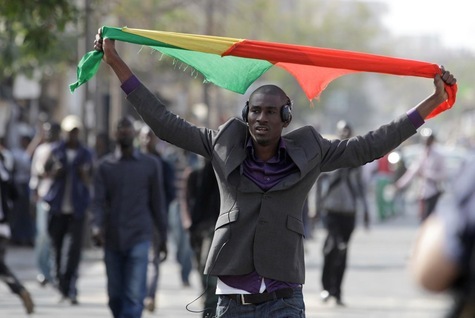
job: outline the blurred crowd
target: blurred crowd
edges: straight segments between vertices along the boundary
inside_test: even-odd
[[[78,116],[68,115],[59,122],[43,121],[36,127],[23,126],[17,130],[19,141],[10,147],[5,137],[0,139],[0,157],[2,177],[2,199],[5,203],[0,215],[0,224],[7,229],[0,228],[0,238],[2,238],[1,277],[9,286],[13,293],[18,294],[28,313],[34,312],[34,303],[25,287],[3,261],[8,245],[30,247],[35,249],[36,260],[32,260],[38,268],[37,281],[43,286],[50,285],[57,289],[60,302],[70,302],[72,306],[79,303],[77,285],[80,271],[81,251],[97,243],[92,232],[91,217],[91,202],[94,197],[94,178],[99,162],[116,151],[116,139],[107,132],[98,132],[92,148],[85,144],[83,122]],[[178,270],[184,287],[191,285],[189,279],[195,263],[194,250],[201,248],[196,243],[201,231],[209,233],[213,223],[208,215],[191,215],[192,202],[196,201],[191,191],[191,184],[187,185],[189,175],[200,170],[205,166],[201,159],[159,140],[141,121],[135,120],[133,124],[133,147],[142,153],[159,157],[165,172],[156,183],[165,193],[167,213],[165,222],[168,226],[169,239],[180,267]],[[156,309],[155,295],[159,279],[159,263],[167,257],[155,252],[157,248],[150,248],[150,267],[147,279],[147,297],[142,307],[152,312]],[[210,183],[208,176],[213,176],[206,172],[206,178],[202,177],[195,181]],[[159,239],[161,233],[155,233],[154,243]],[[190,242],[190,233],[194,238],[194,247]],[[201,184],[194,184],[195,188],[201,188]],[[7,283],[14,278],[15,284]]]
[[[94,195],[93,179],[98,164],[107,156],[116,152],[116,139],[107,132],[97,132],[93,148],[83,143],[83,122],[78,116],[68,115],[60,122],[44,121],[38,126],[19,129],[18,140],[11,148],[5,138],[0,138],[0,151],[2,183],[1,197],[3,205],[0,216],[1,260],[2,277],[9,277],[9,288],[22,299],[27,314],[34,311],[33,299],[19,279],[3,260],[8,245],[27,246],[35,249],[38,283],[43,286],[52,285],[58,290],[59,301],[69,301],[73,306],[79,303],[77,286],[82,250],[96,244],[90,222],[90,203]],[[309,240],[320,224],[329,232],[323,247],[324,268],[322,274],[322,301],[327,302],[333,295],[338,305],[343,305],[342,288],[348,248],[351,234],[359,219],[357,215],[361,209],[365,226],[369,229],[370,221],[383,222],[415,210],[414,214],[422,223],[435,211],[439,199],[451,193],[451,186],[470,156],[470,149],[449,147],[443,144],[432,131],[423,131],[419,143],[403,146],[383,157],[356,170],[339,170],[333,174],[324,174],[317,182],[314,193],[310,193],[304,213],[306,222],[306,235]],[[159,140],[143,122],[135,120],[133,124],[134,136],[133,145],[137,151],[159,157],[164,170],[158,185],[165,191],[167,215],[168,244],[172,245],[176,260],[179,265],[178,271],[183,287],[189,286],[191,272],[195,269],[202,273],[219,209],[218,187],[211,166],[201,158]],[[156,294],[159,284],[159,266],[166,258],[167,250],[160,249],[160,233],[155,232],[150,254],[147,277],[147,294],[142,309],[154,312],[158,306]],[[203,299],[203,317],[211,317],[218,299],[214,293],[216,282],[211,276],[202,275]],[[351,126],[342,120],[337,127],[338,138],[350,138],[352,133]],[[334,190],[342,180],[348,180],[347,189]],[[340,205],[351,198],[348,212]],[[59,182],[66,174],[71,176],[67,182]],[[329,202],[335,197],[333,205]]]

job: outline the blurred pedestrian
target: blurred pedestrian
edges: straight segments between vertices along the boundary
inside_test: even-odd
[[[108,154],[113,151],[113,144],[109,135],[106,131],[102,131],[97,133],[95,137],[94,154],[94,161],[96,162],[104,156]]]
[[[395,214],[395,211],[393,199],[388,193],[389,193],[388,189],[392,189],[392,186],[394,182],[394,172],[392,168],[391,164],[389,160],[389,153],[384,156],[376,161],[376,170],[374,173],[375,183],[375,189],[376,203],[377,213],[379,217],[380,221],[384,221]]]
[[[86,217],[86,211],[90,202],[90,180],[92,173],[92,151],[80,142],[80,133],[82,129],[82,122],[77,116],[69,115],[61,121],[61,129],[66,134],[65,138],[54,145],[45,166],[46,174],[54,180],[43,200],[49,205],[49,216],[48,231],[51,238],[55,264],[55,275],[58,282],[58,287],[62,297],[61,300],[68,300],[74,305],[78,305],[78,297],[77,283],[84,238],[84,229]]]
[[[190,237],[190,243],[194,253],[198,270],[201,276],[202,289],[205,297],[202,318],[215,316],[218,298],[215,292],[217,284],[216,277],[204,274],[204,269],[214,233],[214,226],[219,215],[220,201],[218,184],[212,166],[211,161],[207,160],[202,168],[197,168],[190,172],[187,179],[186,194],[186,204],[191,220],[191,225],[189,229]]]
[[[27,313],[30,314],[34,312],[34,305],[30,293],[10,269],[6,263],[6,253],[8,246],[9,239],[11,235],[10,227],[7,219],[9,212],[12,207],[13,201],[17,197],[15,188],[13,182],[12,174],[13,166],[13,157],[10,151],[3,146],[3,141],[0,141],[0,279],[8,285],[12,293],[17,294],[21,299]]]
[[[155,227],[160,235],[160,252],[166,253],[167,233],[167,223],[165,197],[163,186],[162,167],[157,158],[151,155],[142,153],[134,147],[135,131],[132,118],[122,117],[117,124],[116,135],[117,148],[114,152],[102,158],[94,172],[94,194],[92,208],[92,232],[94,243],[104,246],[104,258],[107,276],[107,291],[109,299],[108,304],[114,318],[130,317],[136,318],[142,316],[147,289],[147,275],[148,257],[152,242]]]
[[[453,305],[448,311],[445,317],[450,318],[475,318],[475,167],[473,163],[474,158],[473,154],[466,162],[464,166],[456,176],[451,186],[452,193],[455,204],[449,208],[441,209],[431,214],[422,222],[414,248],[411,263],[412,273],[417,283],[428,291],[437,292],[445,291],[451,294],[453,298]]]
[[[334,297],[337,305],[343,306],[342,295],[342,283],[346,269],[348,252],[350,239],[356,224],[356,218],[358,210],[362,210],[363,214],[365,227],[368,228],[369,224],[369,214],[365,191],[366,187],[362,179],[362,171],[361,167],[356,167],[352,168],[342,168],[326,173],[321,174],[317,182],[317,209],[327,230],[327,236],[324,243],[323,250],[324,259],[321,280],[323,291],[320,293],[322,301],[327,302]],[[337,124],[338,139],[345,140],[352,137],[352,127],[345,121],[339,121]]]
[[[35,224],[32,212],[31,199],[29,185],[32,156],[32,152],[28,151],[32,138],[29,131],[24,131],[20,136],[20,140],[19,147],[16,147],[11,150],[14,160],[15,165],[13,178],[18,196],[14,203],[10,219],[11,235],[10,241],[14,244],[25,246],[33,246],[33,244],[35,233]]]
[[[444,183],[447,178],[447,174],[444,157],[442,153],[438,148],[436,144],[436,139],[434,133],[431,133],[427,136],[425,136],[425,144],[423,152],[419,158],[415,160],[413,164],[408,169],[395,183],[397,189],[403,189],[418,176],[420,183],[418,198],[419,198],[419,217],[422,222],[425,219],[434,211],[439,200],[444,191]]]
[[[146,125],[141,128],[139,136],[140,150],[144,153],[155,156],[161,163],[163,180],[162,185],[165,196],[165,209],[168,216],[168,214],[171,202],[176,199],[175,178],[175,173],[173,164],[164,158],[162,156],[157,147],[158,139],[150,128]],[[155,227],[154,230],[151,252],[152,251],[151,267],[148,271],[147,288],[147,295],[144,304],[145,308],[150,312],[154,312],[156,308],[157,304],[156,294],[159,283],[159,264],[167,259],[167,250],[162,250],[161,237],[159,232]]]
[[[187,212],[185,195],[187,175],[197,166],[199,161],[194,154],[177,149],[174,155],[169,156],[170,160],[174,156],[174,165],[176,173],[176,186],[177,196],[175,200],[171,202],[168,218],[170,240],[175,250],[176,259],[179,265],[181,283],[183,287],[190,287],[190,275],[193,268],[193,252],[191,247],[188,229],[191,223],[191,221]]]
[[[35,205],[36,210],[35,221],[36,225],[35,248],[35,256],[39,272],[37,276],[37,281],[43,286],[54,282],[52,270],[53,264],[51,253],[51,240],[48,232],[49,212],[49,206],[44,200],[45,195],[47,194],[54,180],[45,169],[47,161],[56,142],[60,141],[61,131],[61,126],[52,120],[51,122],[46,122],[42,125],[40,134],[44,134],[44,141],[36,147],[32,159],[29,185],[31,193],[32,200]]]

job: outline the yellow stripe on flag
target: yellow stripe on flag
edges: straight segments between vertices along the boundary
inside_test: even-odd
[[[123,27],[121,31],[149,38],[161,42],[188,50],[196,51],[221,55],[225,52],[232,46],[237,43],[242,41],[242,39],[223,37],[181,33],[160,31],[155,31]]]

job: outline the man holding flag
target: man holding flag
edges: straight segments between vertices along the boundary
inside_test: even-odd
[[[381,157],[414,134],[432,112],[449,98],[445,86],[455,85],[456,80],[452,74],[442,68],[434,77],[435,92],[416,106],[392,122],[364,135],[342,140],[326,140],[313,127],[305,126],[285,134],[281,133],[292,121],[292,102],[282,89],[274,85],[263,85],[252,93],[242,112],[242,119],[232,118],[217,129],[199,128],[168,111],[165,107],[137,78],[116,51],[114,41],[107,38],[103,40],[99,29],[93,49],[104,53],[103,59],[116,74],[129,101],[158,137],[186,150],[196,153],[211,161],[220,188],[221,202],[220,214],[215,226],[215,233],[205,269],[205,274],[219,277],[216,292],[219,296],[216,317],[306,317],[302,289],[305,279],[304,250],[303,246],[304,232],[302,209],[310,190],[320,173],[346,167],[356,167]]]

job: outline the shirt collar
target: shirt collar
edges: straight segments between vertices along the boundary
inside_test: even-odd
[[[280,137],[279,144],[277,154],[273,156],[270,160],[271,161],[278,161],[286,159],[286,155],[287,153],[286,149],[286,145],[283,139],[281,138]],[[252,140],[252,138],[248,138],[246,146],[247,152],[251,157],[254,160],[259,160],[255,155],[255,149]]]

